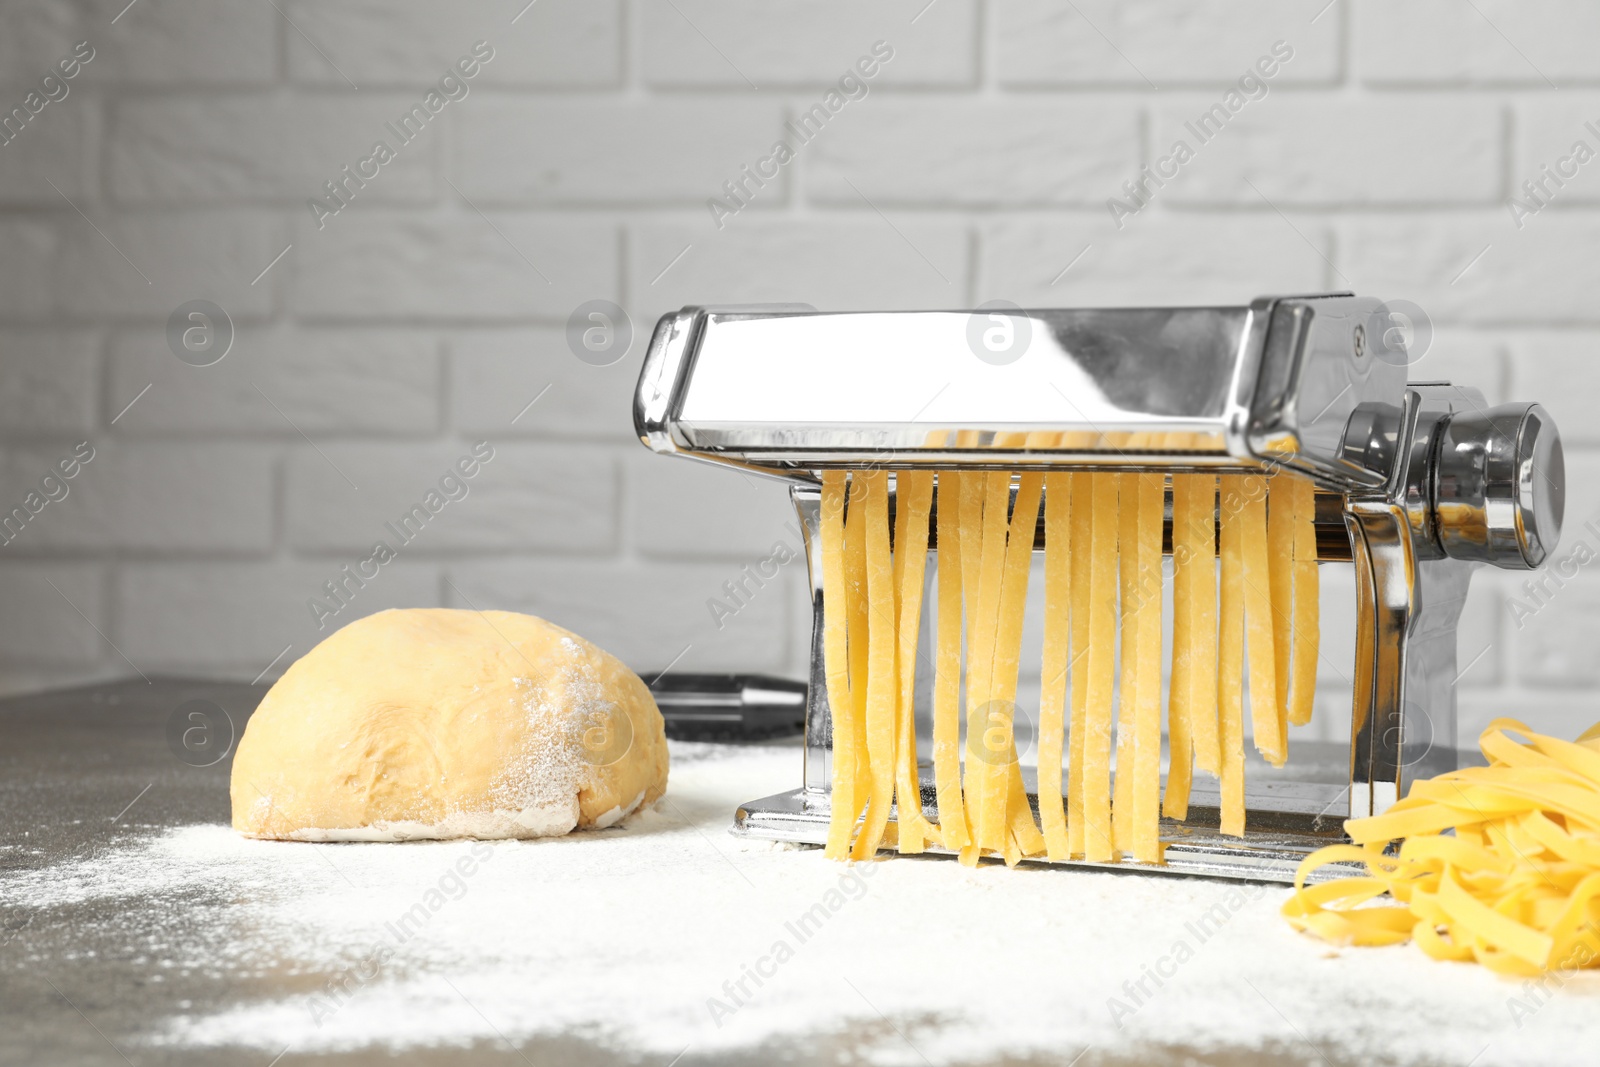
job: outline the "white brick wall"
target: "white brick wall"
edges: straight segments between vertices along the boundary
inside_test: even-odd
[[[113,107],[107,149],[107,182],[115,202],[128,205],[169,205],[277,203],[298,208],[343,166],[362,154],[383,123],[403,114],[413,101],[400,94],[343,94],[323,91],[274,96],[236,96],[194,99],[163,97],[137,99]],[[438,138],[424,135],[405,149],[360,195],[362,201],[422,204],[437,200]]]
[[[562,322],[576,305],[597,297],[618,300],[618,229],[603,222],[576,222],[523,212],[480,215],[466,208],[437,212],[410,212],[375,208],[360,213],[358,204],[326,221],[321,231],[304,208],[294,216],[294,244],[305,251],[288,270],[288,311],[305,319],[424,323],[544,320]],[[259,260],[264,268],[276,249]]]
[[[545,207],[596,205],[650,205],[698,207],[733,174],[728,161],[741,158],[752,146],[766,146],[780,137],[783,115],[778,102],[715,98],[701,100],[569,99],[545,100],[486,99],[462,112],[458,140],[461,194],[482,205],[534,205]],[[762,196],[767,203],[784,200],[781,182]]]
[[[1116,85],[1137,89],[1228,85],[1279,37],[1292,43],[1296,55],[1281,75],[1282,81],[1330,87],[1341,80],[1340,47],[1344,34],[1305,27],[1320,5],[1287,5],[1278,0],[1205,0],[1199,3],[1099,0],[1062,4],[1049,0],[1009,0],[992,6],[997,45],[996,80],[1005,87],[1093,88]]]
[[[650,456],[632,439],[628,402],[654,318],[685,303],[807,301],[824,308],[957,307],[992,298],[1057,305],[1241,301],[1259,293],[1346,287],[1420,302],[1435,318],[1437,341],[1415,372],[1477,383],[1492,400],[1541,399],[1569,441],[1572,530],[1600,510],[1599,402],[1600,162],[1588,164],[1518,229],[1505,201],[1600,122],[1600,13],[1579,0],[1077,0],[539,0],[280,0],[13,0],[0,15],[0,114],[84,39],[96,56],[0,155],[0,511],[8,509],[81,439],[94,442],[96,459],[0,553],[0,689],[164,669],[253,678],[286,647],[299,654],[322,634],[306,604],[479,439],[493,441],[497,457],[335,619],[398,604],[492,605],[537,611],[610,645],[643,669],[682,665],[800,672],[807,642],[803,576],[796,564],[720,630],[704,606],[741,567],[792,536],[778,485]],[[1587,572],[1519,627],[1509,614],[1524,576],[1483,572],[1462,627],[1462,663],[1488,648],[1462,685],[1465,731],[1506,710],[1564,729],[1592,717],[1600,596]],[[1137,214],[1114,226],[1105,205],[1281,39],[1295,50],[1254,98]],[[428,126],[320,227],[306,206],[481,39],[495,54]],[[716,224],[707,205],[881,40],[894,50],[866,85],[741,212]],[[636,337],[626,359],[594,368],[568,352],[563,325],[577,304],[599,297],[628,308]],[[194,298],[222,305],[237,330],[231,352],[211,368],[180,363],[166,342],[167,315]],[[1342,662],[1351,647],[1330,576],[1330,657]]]
[[[288,73],[293,83],[348,87],[345,76],[363,90],[369,86],[414,89],[435,79],[481,38],[495,46],[497,55],[480,74],[483,84],[525,89],[596,89],[618,85],[622,68],[622,4],[617,0],[543,0],[523,11],[526,0],[457,0],[447,5],[428,0],[296,0],[284,6],[289,19],[301,31],[285,33]]]

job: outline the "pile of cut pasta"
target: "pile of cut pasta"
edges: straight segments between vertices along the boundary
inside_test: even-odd
[[[1331,846],[1309,856],[1298,871],[1295,894],[1282,911],[1293,926],[1339,944],[1390,945],[1412,939],[1433,958],[1476,961],[1502,974],[1525,975],[1600,967],[1600,725],[1572,742],[1537,734],[1515,720],[1499,719],[1481,734],[1480,744],[1490,766],[1452,771],[1413,785],[1407,797],[1381,815],[1345,822],[1352,844]],[[1361,861],[1368,873],[1305,887],[1306,876],[1325,863]],[[1369,906],[1387,894],[1393,906]]]
[[[1220,779],[1222,833],[1244,834],[1245,677],[1254,744],[1269,763],[1284,764],[1288,726],[1310,720],[1317,659],[1318,589],[1313,483],[1294,475],[1170,474],[1174,609],[1170,693],[1165,709],[1171,765],[1162,795],[1163,537],[1169,475],[1157,473],[1035,472],[910,470],[894,473],[892,533],[889,471],[824,472],[821,502],[825,664],[833,747],[829,856],[867,858],[889,844],[913,854],[933,843],[956,852],[970,866],[987,854],[1014,864],[1024,857],[1161,863],[1160,818],[1186,819],[1195,768]],[[1042,507],[1044,544],[1044,625],[1038,729],[1038,823],[1034,818],[1017,758],[1014,723],[1025,602]],[[921,801],[913,698],[931,523],[937,546],[932,738],[936,814],[930,819]]]

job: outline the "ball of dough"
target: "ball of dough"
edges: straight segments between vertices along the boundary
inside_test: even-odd
[[[392,609],[353,622],[330,636],[292,665],[262,700],[239,741],[231,773],[233,827],[248,836],[310,840],[541,837],[615,824],[664,795],[668,764],[662,717],[645,683],[616,658],[572,633],[536,617],[503,611]]]

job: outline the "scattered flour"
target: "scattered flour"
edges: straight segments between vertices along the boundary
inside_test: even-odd
[[[1433,963],[1412,947],[1335,952],[1290,930],[1276,914],[1286,890],[1171,877],[1030,868],[969,870],[945,859],[903,859],[858,866],[725,834],[735,804],[793,786],[801,770],[795,751],[675,744],[668,796],[618,829],[527,841],[323,845],[247,840],[223,826],[195,826],[114,842],[93,857],[0,881],[0,904],[47,921],[49,909],[89,900],[168,901],[182,920],[155,924],[143,906],[118,910],[130,944],[143,945],[152,972],[187,970],[260,992],[214,1014],[181,1010],[152,1020],[146,1045],[249,1046],[271,1053],[434,1046],[572,1032],[666,1061],[687,1047],[706,1054],[861,1026],[871,1062],[924,1064],[1095,1048],[1135,1050],[1146,1042],[1185,1044],[1199,1050],[1248,1045],[1294,1046],[1314,1063],[1307,1039],[1342,1062],[1592,1064],[1595,1009],[1600,983],[1576,977],[1519,1027],[1507,1004],[1524,989],[1470,965]]]

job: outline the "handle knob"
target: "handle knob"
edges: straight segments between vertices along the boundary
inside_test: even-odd
[[[1540,404],[1510,404],[1484,410],[1457,412],[1448,419],[1440,435],[1432,497],[1441,548],[1452,558],[1490,563],[1506,569],[1532,569],[1541,565],[1558,544],[1565,503],[1564,459],[1558,429]]]

